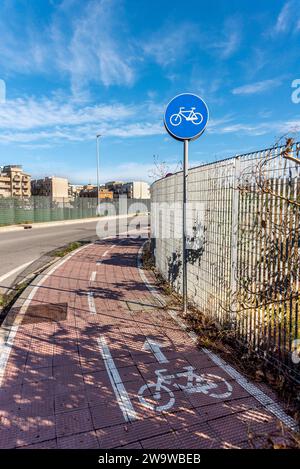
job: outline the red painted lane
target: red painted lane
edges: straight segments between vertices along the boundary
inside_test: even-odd
[[[0,392],[0,447],[5,448],[23,447],[42,448],[110,448],[114,447],[143,448],[179,448],[264,447],[267,442],[267,434],[278,434],[276,418],[195,346],[193,341],[156,302],[141,279],[137,265],[137,254],[141,244],[140,240],[126,239],[119,243],[115,240],[107,240],[91,245],[74,255],[46,279],[35,295],[15,338]],[[67,304],[67,314],[54,317],[36,313],[56,303]],[[151,347],[144,347],[147,340],[159,344],[167,361],[160,364]],[[126,422],[124,408],[129,402],[134,412],[133,418]],[[91,291],[97,314],[91,313],[88,296]],[[102,336],[108,349],[103,354],[98,342]],[[91,282],[91,272],[97,273]]]

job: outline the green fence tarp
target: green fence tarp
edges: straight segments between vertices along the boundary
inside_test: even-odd
[[[137,200],[127,199],[124,205],[124,199],[122,203],[118,200],[100,200],[100,209],[97,209],[97,198],[85,198],[79,197],[72,200],[64,198],[52,200],[51,197],[41,196],[33,196],[29,198],[8,198],[0,197],[0,226],[7,225],[40,222],[81,219],[99,216],[111,216],[128,213],[138,213],[150,211],[150,199],[143,200],[141,199]]]

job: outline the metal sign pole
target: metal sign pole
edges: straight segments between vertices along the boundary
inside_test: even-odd
[[[182,245],[183,253],[183,258],[182,256],[183,264],[183,311],[185,315],[187,312],[187,252],[186,248],[187,240],[187,188],[188,166],[188,142],[189,142],[186,138],[184,141],[184,148],[183,171],[183,247]]]
[[[181,93],[173,98],[167,105],[164,116],[164,124],[167,131],[173,138],[184,142],[183,181],[183,190],[182,229],[182,285],[183,307],[183,313],[186,314],[188,305],[187,293],[188,289],[187,276],[188,259],[187,252],[187,195],[188,161],[188,150],[189,140],[194,140],[200,136],[204,131],[208,121],[209,113],[207,106],[203,99],[196,95],[191,93]]]

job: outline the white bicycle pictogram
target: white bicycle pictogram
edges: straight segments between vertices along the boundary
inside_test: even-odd
[[[138,392],[139,399],[142,405],[158,412],[170,409],[175,403],[175,396],[172,390],[166,385],[171,385],[176,389],[180,389],[187,393],[202,393],[217,399],[223,399],[229,397],[232,392],[232,387],[223,377],[210,374],[197,374],[192,366],[183,367],[185,371],[174,374],[167,374],[167,369],[160,369],[155,371],[158,381],[143,385]],[[177,378],[186,378],[187,380],[184,386],[173,381]],[[155,392],[144,395],[152,389]]]
[[[198,125],[202,123],[203,119],[203,115],[199,112],[195,112],[195,107],[190,108],[192,109],[185,109],[185,107],[180,107],[178,113],[171,115],[170,119],[170,123],[174,126],[177,126],[181,124],[183,118],[187,121],[191,122],[195,125]]]

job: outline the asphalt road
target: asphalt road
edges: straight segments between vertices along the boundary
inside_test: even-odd
[[[93,238],[97,237],[96,228],[98,222],[102,228],[107,228],[102,230],[103,236],[107,236],[114,235],[114,223],[104,219],[100,221],[85,222],[79,221],[78,223],[52,226],[38,227],[33,226],[32,229],[3,232],[0,231],[0,290],[4,291],[13,284],[16,277],[20,275],[24,270],[29,268],[31,262],[35,261],[48,252],[64,246],[70,242]],[[144,216],[134,217],[134,218],[118,220],[120,233],[126,231],[127,224],[130,223],[129,229],[134,228],[140,223],[143,226],[148,223],[148,217]]]

